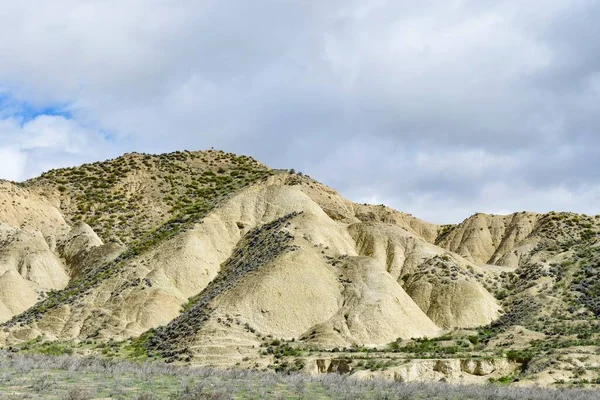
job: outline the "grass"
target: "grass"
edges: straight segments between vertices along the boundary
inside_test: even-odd
[[[507,387],[503,385],[509,377],[496,384],[473,386],[464,386],[441,383],[399,383],[379,380],[361,381],[347,375],[329,374],[314,376],[295,374],[284,375],[266,372],[193,368],[157,363],[134,363],[123,361],[109,361],[104,359],[67,356],[27,355],[2,352],[0,356],[0,396],[4,399],[84,400],[98,398],[148,400],[171,399],[176,400],[219,399],[399,399],[458,400],[466,399],[511,400],[523,399],[538,400],[590,400],[598,397],[595,391],[569,388],[552,389]]]

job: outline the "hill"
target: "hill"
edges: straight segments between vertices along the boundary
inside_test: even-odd
[[[321,183],[294,171],[274,170],[251,158],[213,150],[201,152],[178,152],[162,155],[129,154],[110,161],[51,171],[24,183],[0,183],[0,344],[15,351],[70,352],[211,366],[317,373],[331,371],[346,372],[365,379],[376,377],[405,381],[445,379],[452,382],[477,383],[491,380],[545,384],[599,382],[600,286],[598,282],[600,217],[561,213],[540,214],[523,212],[505,216],[477,214],[459,224],[439,226],[381,205],[355,204]]]

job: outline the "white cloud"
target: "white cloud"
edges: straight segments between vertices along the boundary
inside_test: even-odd
[[[252,155],[276,167],[293,167],[309,173],[353,197],[387,199],[393,206],[413,208],[436,220],[486,209],[546,209],[566,197],[572,209],[589,211],[594,191],[600,184],[597,174],[600,144],[599,100],[600,42],[593,21],[600,16],[600,4],[572,0],[391,2],[378,0],[310,2],[292,1],[243,2],[139,0],[78,1],[74,0],[38,1],[24,0],[0,5],[0,35],[11,40],[0,40],[0,99],[6,92],[15,98],[14,104],[0,104],[2,146],[18,151],[27,160],[20,175],[28,177],[44,168],[103,158],[132,150],[154,152],[215,147]],[[66,104],[70,117],[46,116],[24,124],[14,114],[22,102],[35,106]],[[487,195],[490,187],[512,188]],[[111,132],[112,142],[104,141],[102,132]]]
[[[1,159],[0,177],[11,180],[20,181],[37,175],[49,169],[60,167],[76,165],[83,162],[92,161],[107,155],[111,152],[110,144],[106,143],[101,134],[86,128],[74,121],[62,116],[48,115],[39,115],[34,119],[23,124],[21,119],[13,117],[0,120],[0,150]]]
[[[26,157],[20,150],[10,147],[4,147],[0,146],[0,168],[1,178],[16,181],[22,179],[25,169],[26,161]]]

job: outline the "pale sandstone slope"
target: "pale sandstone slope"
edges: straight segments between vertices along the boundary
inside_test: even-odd
[[[40,231],[27,231],[16,228],[0,225],[0,239],[2,244],[0,247],[0,271],[6,271],[11,270],[16,271],[25,279],[31,282],[41,289],[48,290],[55,290],[64,288],[70,280],[62,262],[55,252],[49,247],[47,242]]]
[[[56,244],[59,237],[68,231],[69,227],[58,210],[46,200],[27,190],[5,181],[0,181],[0,321],[3,322],[22,312],[37,302],[38,298],[46,291],[64,288],[68,282],[68,275],[63,264],[56,253]]]
[[[53,203],[31,191],[18,186],[9,182],[0,180],[0,222],[12,227],[31,232],[39,231],[46,238],[50,241],[58,233],[68,231],[68,226],[60,212]]]
[[[400,226],[404,228],[416,236],[420,237],[433,244],[442,229],[442,226],[419,219],[409,214],[404,213],[383,205],[378,205],[358,204],[344,198],[337,191],[306,176],[291,175],[285,178],[286,185],[296,185],[324,210],[324,212],[334,220],[344,223],[349,224],[361,222],[380,222]]]
[[[472,328],[487,325],[499,317],[501,308],[496,300],[486,289],[483,284],[485,275],[483,270],[468,264],[460,256],[446,254],[429,259],[418,267],[417,271],[408,277],[404,286],[407,292],[432,321],[442,328]]]
[[[37,294],[35,285],[25,279],[15,270],[5,270],[0,276],[0,321],[5,321],[18,314],[24,311],[35,304],[37,300]]]
[[[60,290],[66,287],[73,275],[86,258],[91,265],[96,261],[103,261],[103,243],[86,224],[80,223],[72,227],[67,224],[55,204],[34,192],[3,180],[0,184],[0,286],[0,321],[4,322],[32,306],[50,290]]]
[[[383,266],[404,288],[413,299],[434,323],[443,328],[470,327],[486,325],[498,317],[500,308],[493,296],[487,291],[484,285],[490,278],[491,273],[485,268],[481,268],[457,255],[449,253],[443,249],[429,243],[420,237],[416,236],[402,226],[379,223],[361,223],[351,225],[348,229],[356,241],[359,254],[371,257],[378,261],[378,265]]]
[[[348,257],[336,264],[344,286],[342,306],[329,320],[310,329],[305,335],[305,340],[325,347],[346,346],[375,346],[389,343],[398,338],[431,337],[439,335],[441,329],[433,323],[395,280],[374,259],[367,257]]]
[[[137,336],[150,329],[169,324],[181,315],[183,305],[191,298],[206,292],[222,274],[223,265],[235,253],[249,232],[291,214],[295,215],[283,229],[292,236],[296,251],[283,253],[245,276],[210,300],[210,313],[192,327],[191,343],[185,343],[196,353],[208,357],[230,352],[227,343],[234,342],[247,349],[260,343],[259,334],[289,339],[300,338],[327,346],[345,346],[354,344],[383,345],[395,339],[438,335],[442,328],[465,327],[488,323],[498,316],[499,307],[475,274],[481,273],[475,265],[457,256],[446,270],[470,268],[473,272],[464,272],[456,282],[431,279],[420,267],[448,252],[432,244],[441,227],[385,207],[353,204],[331,189],[306,177],[289,174],[277,174],[230,197],[189,229],[136,256],[86,289],[69,288],[66,293],[77,293],[7,326],[4,339],[8,344],[31,339],[43,334],[49,339],[124,338]],[[63,222],[61,233],[57,234],[53,251],[67,279],[100,267],[120,254],[124,249],[115,243],[104,244],[85,223],[70,227]],[[222,323],[234,315],[240,324]],[[248,325],[255,333],[239,327]]]
[[[401,282],[409,275],[414,272],[417,267],[428,259],[437,255],[445,253],[443,249],[431,244],[408,230],[405,226],[378,222],[367,222],[348,225],[347,229],[355,241],[358,254],[376,259],[381,266],[397,280]]]
[[[281,229],[270,232],[256,241],[260,248],[240,247],[234,253],[221,276],[227,282],[234,282],[224,290],[215,294],[213,281],[192,307],[167,326],[159,335],[155,347],[166,355],[189,350],[195,355],[195,361],[212,363],[224,356],[238,361],[259,346],[264,335],[288,339],[300,339],[330,347],[367,343],[373,345],[385,344],[399,337],[405,338],[437,335],[440,330],[426,316],[390,275],[371,258],[348,255],[354,253],[346,233],[319,208],[303,209],[300,215],[292,217]],[[293,250],[277,253],[277,248],[269,248],[268,243],[277,243],[283,231],[293,246]],[[302,193],[296,190],[295,196],[305,197]],[[267,257],[276,252],[274,260]],[[237,264],[236,269],[229,268],[231,264]]]
[[[446,235],[438,240],[438,245],[458,254],[479,265],[494,264],[517,267],[519,263],[519,254],[514,252],[515,248],[533,232],[542,215],[534,213],[521,212],[509,215],[500,215],[476,214],[450,230]]]

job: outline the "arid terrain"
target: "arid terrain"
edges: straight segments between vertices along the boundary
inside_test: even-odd
[[[23,183],[0,181],[0,344],[9,378],[0,383],[0,394],[23,395],[27,373],[48,364],[53,355],[69,365],[79,359],[102,360],[119,365],[152,361],[169,388],[155,393],[182,393],[169,368],[188,368],[190,376],[216,370],[207,381],[216,388],[220,379],[274,379],[272,395],[287,398],[376,398],[374,393],[398,393],[399,382],[434,391],[425,398],[480,398],[477,387],[502,388],[505,398],[536,398],[540,394],[590,399],[593,392],[527,391],[531,387],[599,389],[600,377],[600,217],[558,212],[543,214],[520,212],[509,215],[476,214],[455,225],[436,225],[382,205],[356,204],[311,178],[293,170],[274,170],[251,158],[213,150],[152,155],[133,153],[108,161],[51,171]],[[358,381],[354,396],[328,393],[332,387]],[[247,388],[221,394],[226,397],[261,398],[260,393]],[[131,398],[132,391],[114,395],[94,385],[97,396]],[[64,367],[71,375],[57,380],[74,379],[83,369]],[[437,387],[464,388],[464,397]],[[67,396],[69,388],[63,387],[50,397]],[[97,368],[89,374],[116,374]]]

